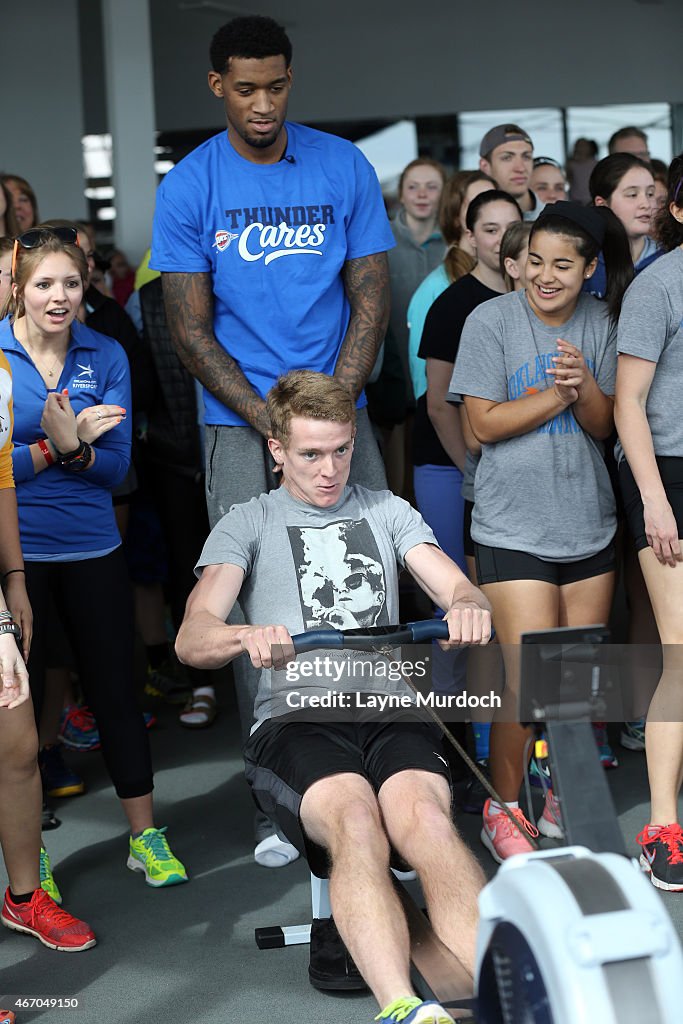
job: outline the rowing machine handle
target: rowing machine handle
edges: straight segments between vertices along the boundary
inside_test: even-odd
[[[322,629],[314,630],[292,636],[292,642],[296,654],[318,649],[347,649],[376,650],[379,646],[388,647],[412,644],[427,643],[433,640],[448,639],[449,633],[448,623],[440,619],[430,619],[399,625],[348,630]]]

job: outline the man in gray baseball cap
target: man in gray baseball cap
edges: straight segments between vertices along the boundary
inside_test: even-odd
[[[529,181],[533,167],[533,144],[528,134],[516,124],[507,123],[495,126],[485,134],[480,145],[480,169],[493,177],[499,188],[507,192],[517,200],[523,212],[525,220],[535,220],[540,212],[542,205],[535,194],[529,189]]]

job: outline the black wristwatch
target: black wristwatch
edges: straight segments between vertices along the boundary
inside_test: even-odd
[[[6,612],[4,615],[0,616],[0,635],[9,633],[13,634],[17,642],[20,642],[22,637],[22,630],[18,623],[13,620]]]
[[[86,469],[92,459],[92,450],[90,445],[84,441],[80,441],[78,447],[71,452],[63,453],[56,450],[58,456],[57,460],[62,467],[67,468],[75,472],[79,472]]]

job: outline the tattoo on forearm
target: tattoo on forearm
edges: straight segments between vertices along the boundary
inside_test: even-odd
[[[347,261],[343,273],[345,288],[351,307],[351,316],[335,370],[335,375],[356,397],[360,394],[373,368],[381,344],[385,336],[389,320],[390,298],[388,262],[386,252]]]
[[[162,278],[165,309],[169,331],[179,357],[190,373],[195,377],[223,404],[236,412],[267,437],[269,431],[269,424],[264,402],[254,390],[237,363],[216,340],[213,328],[213,300],[210,273],[163,273]]]

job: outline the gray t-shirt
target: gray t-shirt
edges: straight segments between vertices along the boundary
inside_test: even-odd
[[[683,417],[680,412],[681,386],[683,379],[683,250],[677,248],[657,260],[638,275],[626,292],[619,323],[617,345],[618,352],[638,357],[657,364],[646,405],[646,411],[656,455],[683,457]]]
[[[484,446],[476,475],[472,535],[476,542],[489,546],[523,551],[549,561],[568,562],[590,557],[608,545],[616,529],[615,504],[601,445],[582,429],[570,408],[526,434]],[[573,317],[560,327],[546,326],[530,308],[524,290],[496,298],[479,306],[466,321],[449,391],[502,403],[554,386],[551,376],[545,374],[557,352],[558,337],[580,348],[603,393],[613,396],[616,366],[616,330],[607,315],[605,303],[582,293]]]
[[[239,597],[247,622],[260,625],[284,625],[292,635],[316,628],[349,629],[398,623],[398,576],[395,563],[403,564],[406,553],[420,543],[438,544],[431,530],[410,504],[387,491],[374,491],[352,485],[335,505],[322,510],[294,499],[283,486],[230,509],[209,534],[195,571],[198,576],[206,565],[227,563],[241,567],[246,574]],[[405,692],[405,683],[383,679],[379,682],[333,668],[325,683],[318,678],[298,677],[296,689],[323,694],[332,688],[374,693],[378,689]],[[268,717],[287,713],[286,694],[292,685],[285,671],[262,671],[255,706],[256,727]],[[347,665],[351,662],[346,653],[322,651],[316,653]]]

